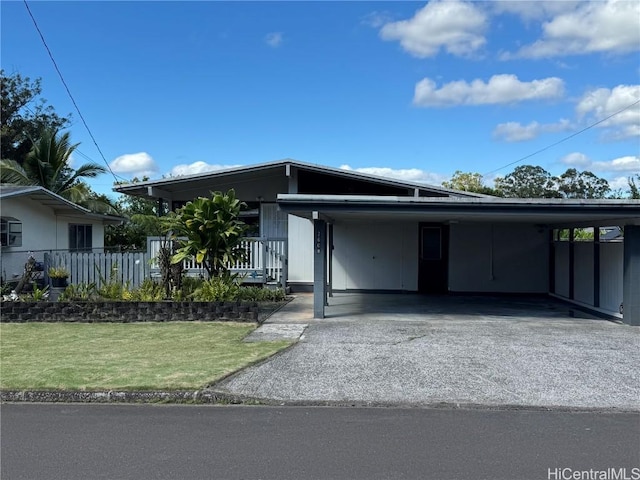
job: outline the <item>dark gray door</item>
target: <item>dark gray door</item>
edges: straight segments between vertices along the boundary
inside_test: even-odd
[[[448,225],[421,223],[419,226],[419,270],[418,289],[420,293],[447,293],[448,277],[448,259],[449,229]]]

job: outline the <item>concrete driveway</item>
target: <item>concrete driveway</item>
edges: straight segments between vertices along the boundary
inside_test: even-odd
[[[296,346],[265,362],[245,370],[212,387],[216,391],[277,402],[310,404],[455,405],[459,406],[581,408],[640,410],[640,328],[594,318],[551,299],[511,299],[483,297],[426,297],[415,295],[340,294],[330,300],[327,319],[314,321],[312,317],[312,296],[302,294],[273,316],[247,340],[302,336]]]

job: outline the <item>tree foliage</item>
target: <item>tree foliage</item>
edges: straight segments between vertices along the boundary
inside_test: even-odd
[[[524,165],[515,168],[513,172],[510,173],[503,178],[497,178],[495,181],[496,189],[500,191],[504,197],[517,198],[560,198],[561,195],[556,186],[556,179],[549,172],[538,166]]]
[[[158,219],[158,204],[152,200],[130,195],[122,195],[115,205],[120,215],[127,219],[120,225],[109,225],[105,227],[105,247],[117,247],[122,251],[145,250],[148,236],[164,236],[166,232],[164,224]],[[147,181],[148,176],[141,179],[133,178],[132,183]]]
[[[79,144],[71,144],[69,131],[59,135],[57,130],[48,129],[41,132],[39,139],[33,144],[22,165],[14,160],[5,159],[0,161],[0,183],[27,186],[37,185],[45,188],[72,202],[103,213],[115,213],[113,206],[103,197],[96,195],[83,179],[94,178],[106,172],[105,168],[94,163],[86,163],[74,169],[70,165],[70,157]]]
[[[606,180],[598,177],[591,172],[587,171],[579,172],[574,168],[569,168],[566,172],[557,177],[556,181],[558,190],[563,198],[584,199],[598,199],[605,198],[611,192],[611,188]]]
[[[193,258],[204,266],[209,278],[225,274],[229,264],[244,259],[247,253],[242,247],[241,242],[246,226],[239,218],[240,210],[247,206],[235,197],[235,192],[232,188],[225,194],[218,192],[212,192],[211,198],[200,197],[188,203],[176,212],[174,231],[175,237],[187,237],[181,243],[172,261],[175,264],[187,259]]]
[[[442,182],[443,187],[463,191],[492,195],[499,195],[500,192],[484,184],[482,175],[474,172],[463,172],[457,169],[450,180]]]
[[[28,77],[24,77],[17,73],[6,75],[4,70],[0,70],[1,84],[0,135],[2,139],[0,143],[0,159],[14,160],[19,164],[23,163],[32,147],[32,139],[38,139],[43,130],[58,130],[68,125],[71,116],[63,117],[56,114],[52,106],[46,104],[46,100],[39,98],[42,90],[40,78],[33,81]]]

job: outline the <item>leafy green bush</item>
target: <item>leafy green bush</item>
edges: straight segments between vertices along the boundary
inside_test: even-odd
[[[124,290],[123,293],[122,300],[129,301],[141,301],[145,302],[156,301],[160,301],[164,300],[164,289],[160,284],[150,279],[145,279],[142,284],[138,288],[130,290]]]
[[[195,301],[211,302],[216,301],[233,301],[238,299],[240,287],[237,281],[237,276],[227,275],[229,276],[221,276],[213,277],[207,280],[203,281],[202,285],[195,290],[191,297]]]
[[[87,284],[72,284],[67,287],[63,293],[59,296],[58,301],[94,301],[99,299],[97,288],[95,283],[91,283]]]
[[[192,298],[195,291],[202,286],[203,282],[203,278],[193,277],[183,277],[181,283],[181,289],[177,290],[172,293],[171,299],[175,301],[186,301]]]
[[[111,267],[108,281],[103,277],[99,268],[96,265],[96,270],[97,270],[102,284],[98,291],[99,296],[105,299],[116,300],[124,300],[128,296],[129,286],[129,281],[124,284],[118,279],[118,268],[117,264],[113,264]]]
[[[251,301],[281,301],[285,299],[285,294],[284,289],[279,288],[279,289],[262,288],[254,286],[240,288],[238,298],[238,300]]]

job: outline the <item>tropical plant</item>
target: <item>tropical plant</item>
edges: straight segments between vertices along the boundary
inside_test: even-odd
[[[95,283],[89,283],[87,284],[73,284],[68,286],[63,293],[59,296],[58,301],[90,301],[98,299],[98,295],[97,288]]]
[[[235,197],[235,192],[232,188],[225,194],[218,192],[213,192],[211,198],[200,197],[188,203],[176,212],[174,231],[175,237],[186,237],[186,240],[180,240],[180,246],[171,261],[175,264],[193,258],[205,268],[210,279],[228,271],[228,265],[245,259],[247,254],[241,243],[246,226],[239,218],[240,210],[247,205]]]
[[[50,267],[48,271],[48,276],[51,278],[68,278],[70,274],[68,270],[67,270],[63,267]]]
[[[87,207],[92,210],[107,213],[115,213],[114,207],[105,203],[105,199],[97,196],[92,192],[88,184],[82,180],[86,178],[94,178],[106,172],[105,168],[95,163],[86,163],[75,169],[71,168],[70,163],[71,156],[79,144],[71,144],[69,131],[59,135],[57,130],[53,129],[43,130],[39,138],[34,142],[22,165],[15,160],[5,159],[0,160],[0,182],[9,184],[27,186],[41,186],[57,194],[70,201]]]
[[[219,301],[233,301],[238,300],[239,292],[241,289],[237,275],[229,275],[227,274],[210,278],[206,280],[196,289],[192,295],[194,301],[210,302]]]

